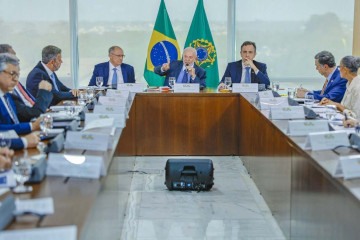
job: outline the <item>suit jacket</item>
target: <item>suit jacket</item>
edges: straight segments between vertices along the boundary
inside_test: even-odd
[[[103,77],[103,86],[109,86],[108,81],[110,69],[109,68],[109,62],[106,62],[95,65],[93,72],[93,74],[88,85],[91,86],[96,86],[96,77]],[[135,83],[135,77],[134,68],[130,65],[123,63],[120,66],[122,72],[124,83]]]
[[[21,138],[13,138],[15,139],[11,139],[11,143],[10,148],[15,150],[19,150],[24,148],[24,144]]]
[[[224,82],[225,77],[231,77],[232,81],[232,83],[240,83],[241,81],[242,71],[243,69],[242,64],[242,60],[239,60],[239,61],[228,63],[227,67],[223,76],[220,82]],[[266,71],[267,67],[265,63],[258,62],[254,60],[253,62],[254,64],[259,70],[258,74],[255,74],[255,70],[251,69],[251,83],[254,83],[265,84],[266,89],[270,84],[270,80],[268,76]]]
[[[39,62],[29,74],[28,74],[26,82],[26,87],[27,89],[33,96],[37,96],[39,91],[38,86],[40,82],[40,81],[45,80],[52,84],[52,89],[53,99],[50,105],[55,105],[61,101],[64,100],[75,99],[75,97],[70,91],[71,89],[62,84],[55,73],[54,72],[56,84],[59,90],[59,91],[56,90],[52,81],[41,62]]]
[[[12,119],[3,102],[3,101],[0,100],[0,113],[1,111],[0,120],[0,130],[4,131],[11,130],[15,130],[17,134],[26,134],[31,132],[31,128],[30,123],[23,123],[15,124]],[[17,115],[17,111],[13,100],[11,94],[9,94],[9,96],[8,100],[13,109],[15,114]]]
[[[341,102],[346,90],[346,84],[348,81],[340,76],[340,72],[338,68],[336,68],[336,69],[331,77],[328,82],[323,95],[321,95],[321,90],[319,90],[313,91],[314,98],[318,100],[320,100],[325,97],[335,102],[341,103],[339,102]]]
[[[29,107],[23,103],[22,99],[19,97],[13,94],[12,97],[14,101],[16,107],[17,113],[18,118],[20,122],[29,122],[31,119],[39,117],[42,113],[45,113],[51,102],[53,98],[53,94],[49,91],[43,89],[39,89],[37,98],[33,107]]]
[[[183,67],[183,61],[180,61],[176,60],[178,61],[173,61],[170,63],[170,67],[168,71],[162,72],[161,71],[161,65],[156,67],[155,66],[154,72],[159,75],[162,76],[166,76],[163,86],[169,86],[169,77],[174,77],[177,79]],[[190,77],[190,82],[188,83],[199,83],[201,89],[206,88],[206,71],[200,67],[195,64],[194,65],[196,77],[193,81]]]

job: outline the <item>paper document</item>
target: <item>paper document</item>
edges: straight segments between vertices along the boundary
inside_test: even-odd
[[[54,205],[53,198],[48,198],[30,199],[26,199],[22,200],[18,199],[15,201],[16,207],[14,214],[20,214],[25,212],[29,212],[41,215],[46,215],[55,213],[54,212]]]
[[[0,240],[36,240],[76,240],[77,238],[77,228],[74,224],[70,226],[52,227],[51,227],[20,230],[4,231],[0,232]]]

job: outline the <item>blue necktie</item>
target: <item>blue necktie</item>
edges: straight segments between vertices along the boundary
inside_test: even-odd
[[[114,74],[113,72],[112,83],[112,88],[115,88],[116,90],[117,86],[117,69],[115,68],[113,68]]]
[[[10,97],[8,93],[4,95],[4,98],[9,110],[9,113],[12,119],[15,124],[19,124],[19,121],[15,112],[12,106],[9,101],[9,97]]]
[[[53,84],[56,91],[59,91],[58,86],[57,87],[55,76],[53,72],[50,76],[51,79]]]
[[[250,70],[251,68],[250,67],[246,67],[245,70],[246,70],[245,75],[245,83],[251,83],[251,79]]]
[[[184,70],[184,74],[182,79],[182,83],[188,83],[188,72],[187,74],[186,70]]]

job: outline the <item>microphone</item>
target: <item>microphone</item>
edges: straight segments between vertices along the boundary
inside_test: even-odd
[[[189,71],[189,69],[187,68],[189,65],[190,64],[185,64],[185,68],[186,66],[185,70],[187,74]]]

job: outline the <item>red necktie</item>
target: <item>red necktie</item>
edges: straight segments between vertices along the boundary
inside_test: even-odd
[[[32,99],[26,92],[23,88],[19,82],[17,85],[19,90],[26,100],[33,106],[35,103]]]

